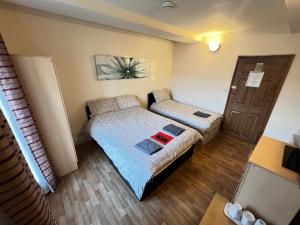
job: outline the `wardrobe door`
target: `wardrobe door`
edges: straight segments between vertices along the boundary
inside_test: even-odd
[[[46,150],[53,164],[57,176],[62,176],[71,172],[77,169],[77,157],[64,104],[54,63],[52,58],[35,56],[13,56],[12,58],[26,95],[33,112],[34,117],[37,121],[38,128],[41,132],[42,138],[46,146]]]

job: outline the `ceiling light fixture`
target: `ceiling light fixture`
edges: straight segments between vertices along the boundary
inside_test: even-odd
[[[201,35],[203,36],[197,36],[199,37],[196,39],[201,41],[200,37],[201,38],[202,37],[202,40],[206,42],[206,43],[208,46],[209,51],[214,52],[218,51],[218,50],[220,47],[221,39],[222,39],[221,35],[225,32],[219,31],[210,31],[212,32],[208,32]]]
[[[213,40],[208,42],[208,47],[211,52],[216,52],[220,47],[220,43],[217,41]]]
[[[170,8],[168,9],[173,8],[174,8],[178,5],[176,3],[170,0],[167,0],[163,2],[162,7],[165,8]]]

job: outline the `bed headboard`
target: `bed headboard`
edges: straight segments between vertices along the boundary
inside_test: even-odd
[[[150,109],[150,106],[154,103],[156,102],[155,98],[153,94],[153,92],[152,92],[148,94],[148,109]]]
[[[88,119],[89,121],[91,118],[91,112],[88,106],[86,104],[85,108]]]

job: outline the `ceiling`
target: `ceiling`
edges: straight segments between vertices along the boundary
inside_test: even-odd
[[[284,0],[173,0],[177,3],[177,7],[173,9],[165,9],[161,7],[163,0],[102,0],[108,3],[122,8],[148,17],[192,32],[200,34],[215,31],[230,32],[239,30],[243,30],[260,26],[271,26],[288,22],[287,12]]]
[[[203,39],[207,35],[213,33],[223,33],[247,30],[266,32],[274,31],[273,27],[281,27],[285,25],[285,28],[279,32],[292,33],[300,32],[300,0],[174,0],[178,6],[173,9],[166,9],[161,7],[163,0],[61,0],[3,0],[3,1],[72,17],[88,21],[151,35],[179,42],[192,42]]]

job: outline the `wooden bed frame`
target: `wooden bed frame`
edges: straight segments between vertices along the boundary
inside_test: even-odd
[[[140,201],[144,200],[146,196],[147,196],[157,187],[169,176],[181,165],[188,159],[193,155],[195,145],[192,145],[185,153],[180,156],[167,167],[154,177],[146,183],[146,185],[142,196],[140,200]],[[106,154],[104,150],[103,152],[107,159],[130,189],[135,195],[138,198],[135,193],[133,189],[129,183],[122,175],[107,154]],[[92,118],[91,117],[91,113],[90,110],[88,106],[85,107],[88,119]],[[103,150],[103,148],[95,141],[96,144]]]

